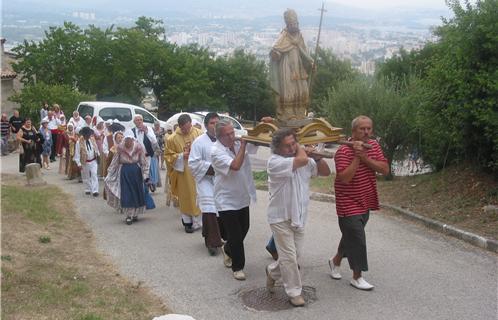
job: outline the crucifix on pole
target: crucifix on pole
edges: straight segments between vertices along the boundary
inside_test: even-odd
[[[321,13],[320,18],[319,27],[316,44],[314,62],[314,66],[311,70],[311,74],[309,80],[309,95],[311,101],[312,93],[313,73],[316,73],[317,64],[318,58],[318,54],[320,38],[322,25],[323,17],[324,12],[328,12],[324,8],[324,2],[322,2],[322,6],[321,9],[317,9],[322,12]]]

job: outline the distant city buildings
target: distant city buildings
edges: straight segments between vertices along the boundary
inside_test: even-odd
[[[376,62],[391,58],[402,48],[409,50],[422,48],[428,41],[432,40],[429,31],[423,32],[375,32],[359,28],[347,30],[336,30],[326,29],[322,31],[319,47],[329,49],[339,58],[350,61],[352,66],[362,73],[372,75],[375,71]],[[180,46],[194,44],[208,48],[217,56],[230,55],[237,49],[241,48],[250,53],[254,54],[257,58],[268,62],[270,49],[282,30],[275,28],[267,28],[259,30],[249,29],[237,31],[225,31],[218,24],[213,31],[208,25],[204,28],[197,26],[190,31],[184,30],[167,33],[167,40]],[[303,28],[302,33],[307,45],[310,50],[315,50],[316,44],[317,28]]]
[[[85,20],[96,20],[96,14],[93,12],[88,12],[76,11],[72,13],[72,17],[75,18],[79,18]]]

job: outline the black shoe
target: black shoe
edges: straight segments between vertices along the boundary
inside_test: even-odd
[[[95,197],[98,197],[100,195],[98,194],[100,193],[97,192],[93,193],[94,198]]]
[[[125,221],[127,225],[131,225],[132,223],[132,219],[129,217],[127,217]]]
[[[150,184],[149,187],[150,192],[152,192],[152,193],[156,191],[156,187],[152,184]]]
[[[87,192],[86,190],[85,195],[90,195],[92,193],[88,191]]]
[[[194,231],[194,230],[191,225],[185,225],[185,232],[188,233],[193,233]]]
[[[138,221],[138,216],[133,216],[132,219],[133,223],[134,222]]]

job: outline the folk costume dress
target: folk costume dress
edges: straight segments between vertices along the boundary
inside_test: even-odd
[[[124,147],[124,142],[115,146],[116,152],[112,157],[112,161],[108,168],[108,173],[105,179],[105,183],[107,203],[114,208],[128,217],[136,217],[140,214],[144,213],[146,206],[146,196],[144,188],[144,181],[149,175],[149,163],[145,157],[146,152],[144,147],[135,140],[132,148],[128,149]]]

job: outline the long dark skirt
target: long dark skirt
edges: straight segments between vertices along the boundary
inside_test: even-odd
[[[35,146],[24,143],[22,144],[23,152],[19,154],[19,172],[25,172],[25,167],[27,164],[34,163],[39,163],[41,166],[41,160],[39,155],[36,150]]]
[[[121,196],[121,200],[120,198],[122,208],[137,208],[144,207],[145,205],[144,183],[143,180],[142,171],[138,164],[123,164],[121,170],[120,176]]]

